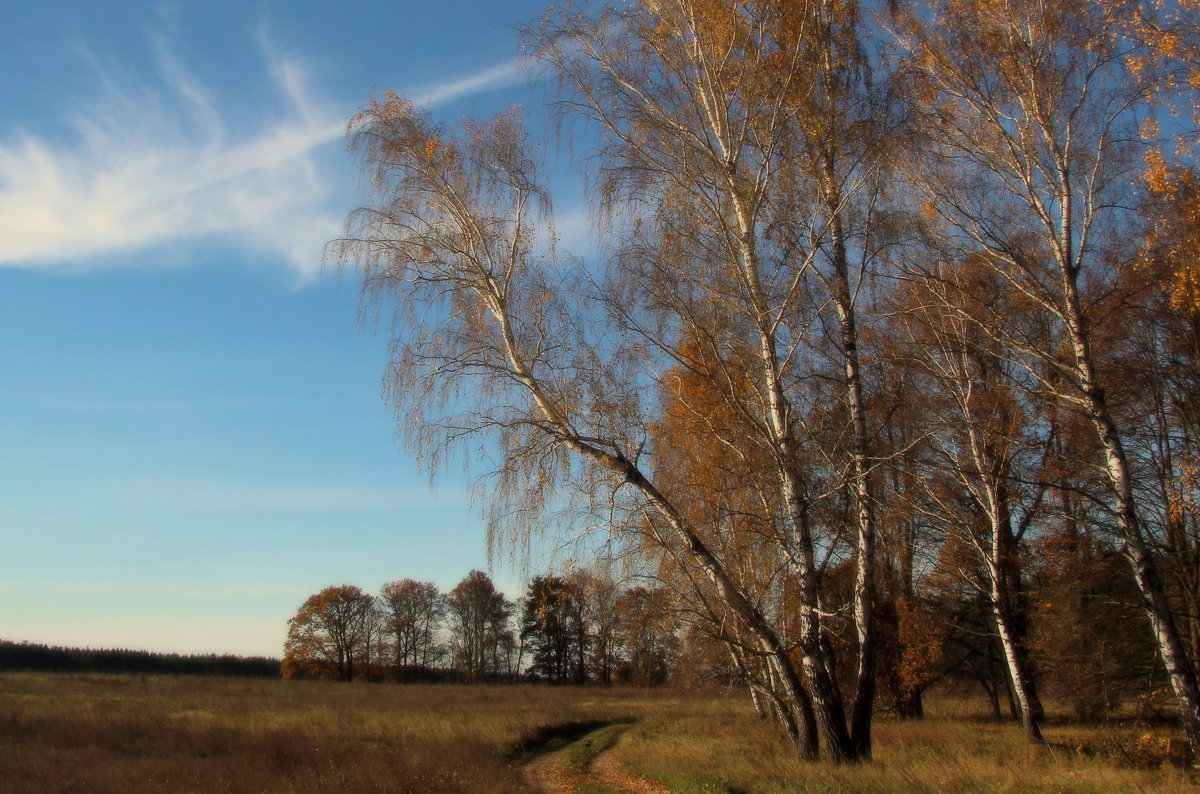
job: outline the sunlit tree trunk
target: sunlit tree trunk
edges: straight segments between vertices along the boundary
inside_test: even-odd
[[[1000,484],[991,495],[998,508],[991,515],[991,544],[989,557],[986,563],[991,586],[990,593],[992,611],[1004,656],[1014,704],[1023,727],[1031,741],[1043,742],[1040,726],[1044,713],[1036,688],[1032,664],[1024,636],[1019,573],[1017,573],[1016,547],[1011,526],[1011,513],[1008,507],[1004,486]]]

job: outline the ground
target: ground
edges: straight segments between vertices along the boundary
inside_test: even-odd
[[[876,792],[885,791],[1200,792],[1200,776],[1171,759],[1170,724],[1077,724],[1051,719],[1047,749],[1027,745],[1015,724],[990,721],[985,704],[946,693],[930,698],[926,721],[904,723],[882,714],[877,720],[875,761],[846,768],[799,761],[777,729],[757,719],[745,694],[734,689],[702,693],[622,688],[414,686],[210,678],[0,673],[0,787],[6,792],[472,792],[560,791],[599,794],[610,792]]]

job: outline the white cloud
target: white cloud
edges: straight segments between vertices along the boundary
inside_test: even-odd
[[[127,255],[158,247],[158,257],[137,257],[143,266],[153,267],[188,258],[179,244],[214,238],[281,259],[305,282],[319,273],[323,244],[339,233],[346,207],[331,207],[329,179],[317,158],[317,150],[344,138],[346,113],[315,100],[300,62],[274,55],[263,41],[267,75],[285,112],[261,119],[252,133],[230,128],[230,111],[172,55],[165,41],[154,41],[158,67],[154,82],[131,83],[112,74],[100,74],[96,96],[69,121],[67,141],[13,132],[0,146],[0,266],[78,270],[131,265]],[[513,60],[449,83],[407,93],[433,106],[520,81],[520,62]]]
[[[443,104],[488,90],[494,90],[518,84],[524,80],[525,59],[517,58],[483,70],[475,74],[449,82],[436,85],[412,94],[416,101],[431,107]]]
[[[218,235],[283,258],[303,279],[313,276],[319,268],[321,247],[339,229],[339,219],[325,208],[328,191],[312,156],[315,148],[342,138],[344,124],[306,100],[302,78],[295,64],[281,63],[272,66],[275,88],[292,109],[287,117],[265,120],[250,136],[235,136],[210,92],[172,58],[165,44],[157,41],[158,76],[166,89],[156,92],[146,85],[124,85],[107,75],[97,95],[70,124],[70,143],[54,142],[27,134],[0,148],[0,264],[30,267],[47,266],[91,267],[115,262],[118,255],[154,246]]]

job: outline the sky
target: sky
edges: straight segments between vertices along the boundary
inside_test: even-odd
[[[442,477],[434,489],[395,434],[395,417],[380,395],[388,331],[360,324],[355,278],[322,267],[322,248],[363,198],[345,141],[346,121],[372,97],[390,89],[426,104],[440,121],[491,114],[520,102],[528,119],[540,116],[538,92],[520,61],[513,25],[537,19],[547,0],[336,2],[256,0],[185,2],[3,1],[0,49],[0,638],[60,645],[279,656],[289,619],[307,596],[329,585],[351,583],[375,592],[386,581],[417,577],[447,590],[473,568],[488,570],[511,597],[520,594],[523,572],[502,557],[489,569],[484,530],[464,475]],[[560,222],[581,216],[568,200],[558,207]],[[561,194],[573,195],[569,177],[562,176]]]

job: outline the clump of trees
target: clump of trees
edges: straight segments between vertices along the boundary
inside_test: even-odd
[[[588,633],[585,614],[585,594],[577,582],[556,576],[538,576],[531,581],[521,615],[520,638],[531,657],[530,672],[538,677],[553,681],[583,683],[588,677],[587,659]]]
[[[351,215],[335,256],[362,274],[364,301],[394,311],[399,332],[385,384],[410,443],[435,470],[455,443],[482,444],[497,463],[488,537],[519,540],[550,511],[603,520],[613,546],[642,555],[750,689],[762,714],[779,722],[803,756],[851,762],[871,757],[871,719],[883,695],[904,715],[919,716],[921,691],[948,670],[967,671],[1011,706],[1032,741],[1040,741],[1041,683],[1115,680],[1082,643],[1056,643],[1114,623],[1155,652],[1137,667],[1169,691],[1192,749],[1200,751],[1200,557],[1200,412],[1200,303],[1196,299],[1195,87],[1200,84],[1200,8],[1191,0],[1170,6],[1117,1],[939,0],[924,4],[838,0],[659,0],[568,4],[524,32],[528,50],[562,86],[565,129],[585,125],[604,255],[581,263],[555,253],[550,198],[539,180],[539,156],[515,111],[449,128],[394,93],[375,100],[351,122],[351,146],[360,154],[371,203]],[[563,669],[578,671],[578,655],[564,638]],[[1089,696],[1102,711],[1113,705],[1108,694]]]
[[[434,584],[407,579],[385,584],[376,597],[352,585],[330,586],[309,597],[290,620],[282,666],[283,677],[352,680],[496,682],[539,681],[554,683],[625,683],[650,687],[666,683],[674,673],[679,617],[673,601],[664,588],[621,587],[609,577],[578,569],[565,576],[549,575],[534,577],[524,597],[513,602],[497,589],[487,573],[472,571],[446,594]]]

